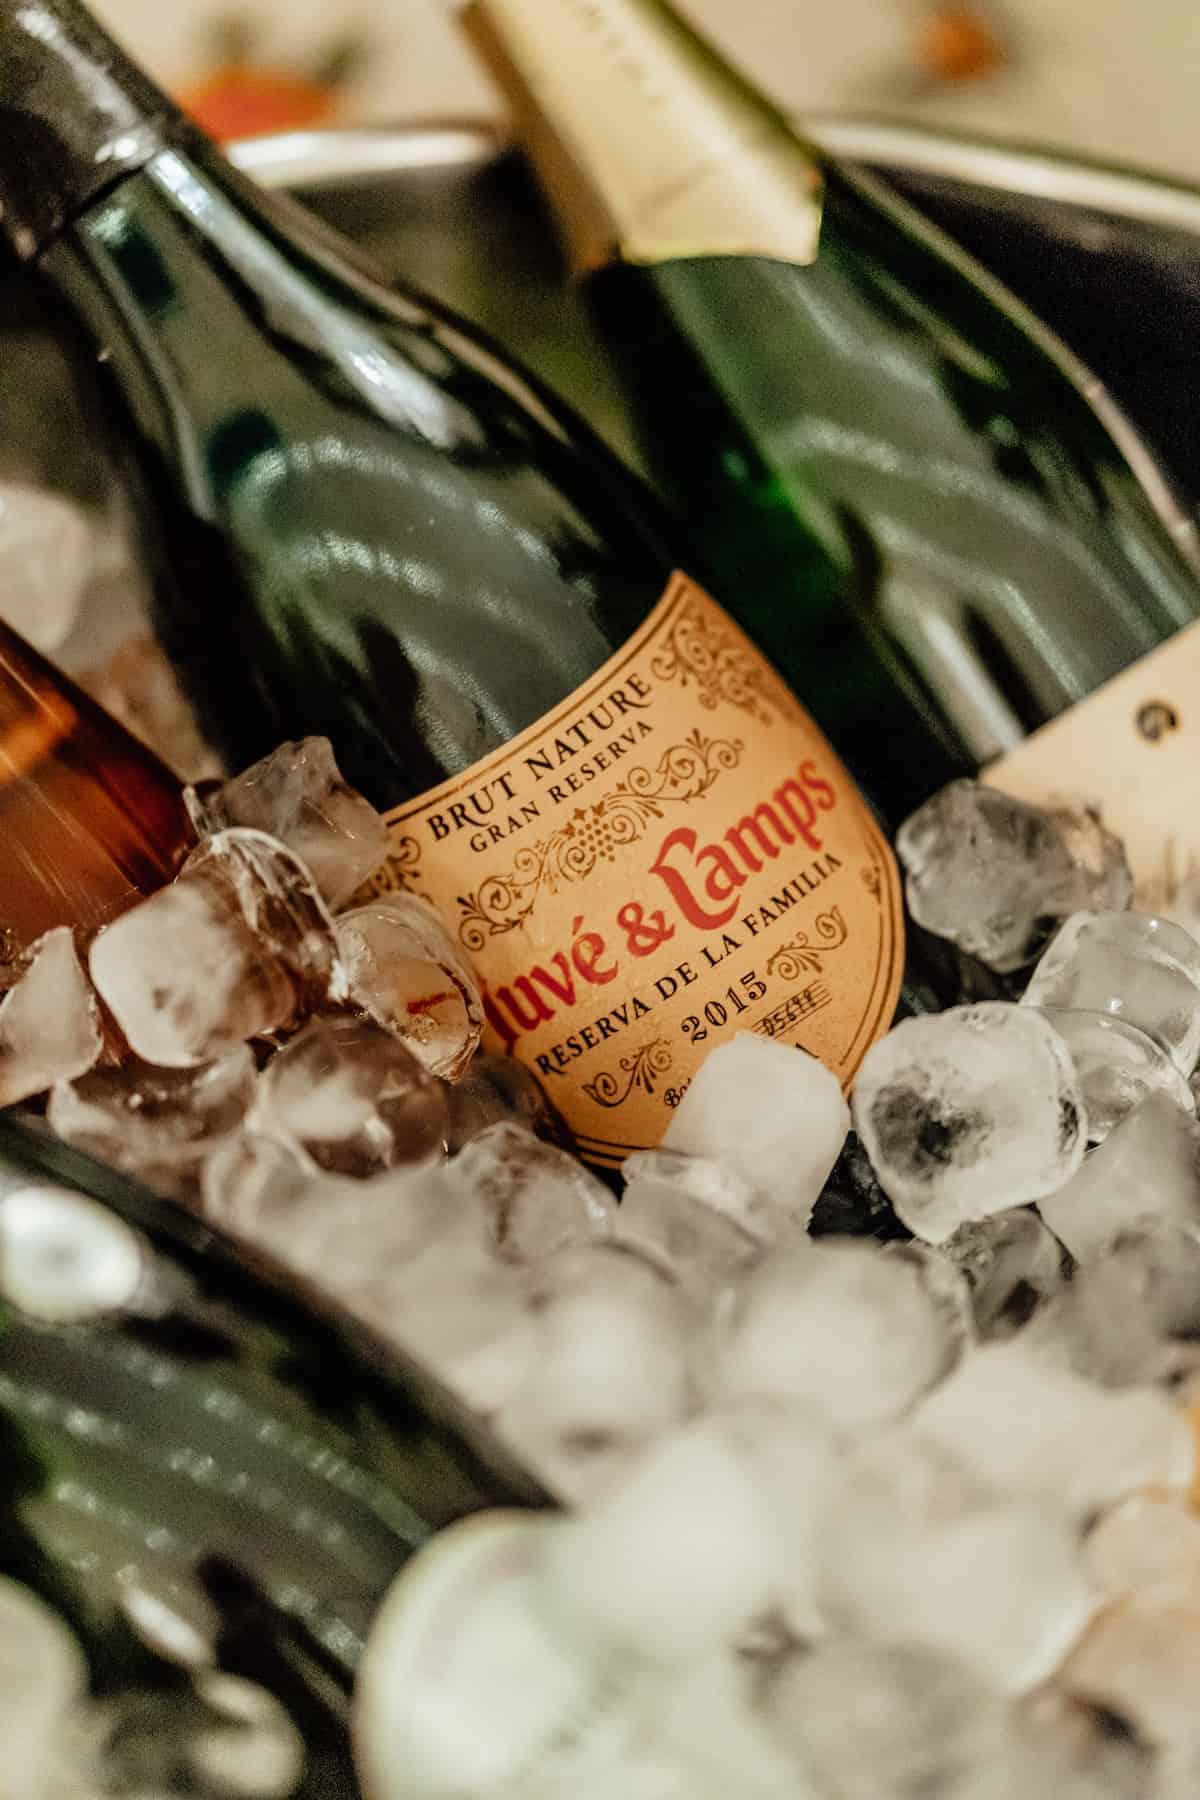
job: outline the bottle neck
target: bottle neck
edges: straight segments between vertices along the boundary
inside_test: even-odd
[[[774,109],[757,95],[658,0],[470,0],[463,26],[509,98],[529,150],[559,214],[577,265],[591,268],[613,258],[652,263],[699,255],[757,255],[806,264],[815,258],[820,225],[821,181],[819,162]]]
[[[91,200],[146,163],[166,142],[179,142],[199,136],[168,99],[143,75],[76,0],[0,0],[0,230],[21,259],[34,258]]]

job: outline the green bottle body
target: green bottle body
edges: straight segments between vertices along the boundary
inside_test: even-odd
[[[166,151],[89,209],[42,258],[42,269],[69,298],[99,356],[144,529],[159,631],[191,688],[206,732],[234,767],[305,731],[329,735],[348,776],[384,808],[470,766],[571,693],[624,639],[659,597],[670,571],[653,505],[581,429],[577,437],[531,386],[448,320],[330,263],[315,227],[295,218],[279,231],[264,211],[247,216],[238,178],[218,159]]]
[[[838,167],[811,145],[663,0],[473,0],[466,29],[505,90],[624,382],[645,462],[671,499],[696,558],[725,593],[750,570],[765,644],[894,823],[946,778],[992,764],[1196,620],[1200,606],[1197,531],[1138,436],[1090,373],[1005,288],[880,182]]]
[[[648,266],[614,265],[588,278],[592,310],[625,378],[645,457],[707,560],[726,583],[748,565],[764,603],[824,644],[832,691],[812,705],[852,759],[864,735],[875,738],[889,811],[902,815],[946,776],[941,756],[965,773],[990,763],[1192,622],[1200,612],[1200,593],[1186,535],[1182,546],[1144,486],[1087,394],[1024,319],[858,181],[827,170],[820,253],[807,268],[753,257],[700,257]],[[899,694],[926,727],[913,741],[896,706]]]
[[[18,1207],[23,1249],[6,1260],[0,1299],[1,1574],[28,1587],[65,1620],[86,1655],[93,1694],[149,1732],[155,1704],[168,1707],[161,1731],[187,1734],[188,1668],[215,1665],[261,1684],[282,1700],[307,1741],[302,1797],[354,1792],[344,1704],[375,1612],[399,1569],[443,1525],[488,1506],[543,1505],[545,1500],[444,1392],[349,1320],[262,1264],[252,1271],[203,1223],[11,1116],[0,1121],[0,1218]]]

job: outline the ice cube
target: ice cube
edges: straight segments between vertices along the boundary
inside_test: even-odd
[[[819,1800],[815,1793],[770,1740],[753,1697],[758,1672],[748,1659],[722,1650],[681,1666],[663,1688],[647,1691],[646,1766],[652,1778],[648,1786],[634,1790],[621,1783],[620,1800],[746,1800]],[[614,1800],[611,1777],[608,1786],[587,1791],[591,1800]]]
[[[338,959],[331,915],[308,870],[288,848],[266,834],[249,828],[232,828],[209,837],[190,854],[177,880],[217,880],[237,899],[248,926],[288,972],[297,990],[298,1002],[307,1008],[316,1008],[326,1001],[341,1002],[348,997],[347,974]]]
[[[1084,1262],[1057,1300],[1032,1324],[1028,1347],[1043,1349],[1086,1377],[1105,1386],[1172,1380],[1197,1366],[1197,1342],[1200,1338],[1200,1241],[1190,1230],[1159,1224],[1122,1232],[1107,1243],[1103,1254]]]
[[[1044,1014],[1066,1044],[1071,1055],[1083,1097],[1090,1140],[1098,1143],[1151,1092],[1162,1092],[1189,1115],[1195,1116],[1195,1102],[1191,1089],[1165,1050],[1142,1030],[1111,1014],[1046,1008]]]
[[[767,1244],[753,1220],[757,1196],[734,1170],[722,1163],[667,1150],[636,1153],[627,1158],[622,1170],[625,1183],[616,1226],[621,1239],[641,1246],[676,1269],[681,1280],[700,1297],[712,1301],[725,1290],[730,1282],[763,1254]]]
[[[702,1418],[663,1437],[634,1463],[622,1479],[547,1544],[545,1578],[548,1604],[601,1645],[668,1665],[700,1661],[708,1653],[727,1648],[768,1605],[772,1589],[772,1555],[762,1506],[750,1469],[713,1422]]]
[[[1095,1620],[1065,1663],[1058,1680],[1065,1691],[1105,1708],[1127,1723],[1142,1740],[1162,1750],[1200,1755],[1200,1714],[1195,1701],[1200,1683],[1200,1592],[1157,1587],[1134,1593],[1103,1611]]]
[[[63,495],[27,484],[3,481],[0,490],[0,616],[42,651],[53,651],[68,637],[99,557],[99,533],[83,509]]]
[[[1109,1598],[1119,1598],[1136,1591],[1161,1588],[1180,1596],[1190,1594],[1200,1600],[1200,1521],[1183,1505],[1155,1495],[1141,1494],[1130,1496],[1098,1521],[1085,1540],[1083,1554],[1085,1571],[1098,1592]]]
[[[496,1417],[496,1429],[557,1494],[574,1503],[603,1492],[644,1446],[680,1420],[690,1404],[689,1336],[693,1318],[681,1291],[651,1263],[628,1248],[602,1245],[562,1252],[533,1266],[527,1279],[527,1303],[538,1326],[537,1351],[528,1376]]]
[[[824,1241],[770,1254],[743,1282],[723,1328],[723,1343],[712,1378],[715,1391],[728,1401],[757,1395],[802,1402],[840,1427],[860,1431],[899,1417],[952,1366],[963,1346],[961,1321],[949,1315],[932,1292],[923,1269],[913,1260],[895,1258],[876,1246],[843,1240]]]
[[[345,913],[337,921],[337,944],[347,969],[352,999],[384,1028],[399,1037],[432,1072],[454,1082],[465,1071],[478,1046],[483,1024],[482,1002],[474,974],[453,943],[436,910],[414,895],[397,893]]]
[[[365,1180],[320,1173],[307,1179],[299,1168],[258,1155],[216,1160],[205,1172],[206,1212],[290,1268],[317,1292],[335,1300],[404,1353],[416,1357],[479,1411],[489,1411],[525,1373],[522,1327],[526,1295],[520,1272],[500,1260],[488,1239],[481,1213],[444,1181],[440,1164],[407,1165]]]
[[[241,1044],[220,1061],[185,1069],[164,1069],[129,1060],[118,1067],[98,1069],[72,1082],[59,1082],[50,1096],[48,1123],[61,1138],[114,1167],[127,1171],[164,1193],[186,1197],[196,1190],[204,1157],[238,1130],[255,1094],[254,1056]]]
[[[253,1800],[285,1800],[297,1790],[305,1773],[306,1751],[304,1738],[281,1702],[260,1684],[224,1671],[202,1670],[193,1677],[195,1692],[208,1710],[208,1717],[186,1736],[183,1747],[185,1764],[200,1786],[225,1795],[253,1796]]]
[[[1084,806],[1070,808],[1051,807],[1048,814],[1084,879],[1083,891],[1087,897],[1080,902],[1080,909],[1119,911],[1131,905],[1134,895],[1134,883],[1121,840],[1105,828],[1096,809]]]
[[[131,1226],[98,1202],[73,1190],[32,1183],[7,1189],[0,1198],[0,1296],[17,1310],[53,1325],[82,1324],[136,1307],[150,1294],[153,1284],[149,1247]]]
[[[1093,1706],[1068,1694],[1056,1685],[1049,1685],[1017,1701],[1012,1712],[1014,1728],[999,1756],[954,1794],[954,1800],[1010,1800],[1017,1794],[1032,1800],[1150,1800],[1168,1800],[1157,1788],[1158,1760],[1147,1745],[1125,1728],[1125,1722],[1106,1708]]]
[[[1033,1210],[1019,1207],[961,1227],[940,1249],[967,1276],[975,1328],[981,1339],[1009,1337],[1021,1328],[1041,1304],[1063,1290],[1063,1248]]]
[[[776,1219],[805,1226],[849,1129],[849,1113],[836,1076],[805,1051],[744,1031],[710,1052],[695,1074],[663,1137],[663,1148],[724,1162],[754,1190]]]
[[[201,1207],[206,1217],[229,1234],[264,1247],[289,1240],[292,1232],[292,1212],[305,1206],[302,1196],[316,1180],[317,1168],[298,1146],[244,1130],[220,1141],[206,1157],[201,1172]]]
[[[511,1270],[504,1270],[499,1290],[489,1284],[485,1330],[480,1331],[476,1319],[464,1342],[440,1353],[439,1368],[443,1379],[479,1417],[493,1421],[504,1406],[529,1378],[542,1348],[537,1321],[522,1304],[521,1297],[512,1284]]]
[[[729,1163],[668,1149],[633,1153],[621,1167],[625,1185],[622,1200],[623,1218],[636,1210],[640,1194],[663,1190],[685,1195],[734,1224],[755,1243],[765,1244],[773,1234],[773,1222],[763,1195],[746,1181]]]
[[[160,643],[149,632],[138,632],[126,638],[103,664],[75,675],[84,689],[154,751],[182,781],[209,781],[220,777],[223,767],[215,751],[205,742],[174,669]]]
[[[1119,842],[1093,819],[1084,823],[1034,807],[973,781],[958,780],[939,791],[903,823],[895,843],[907,873],[906,896],[914,920],[930,932],[951,941],[1000,973],[1025,967],[1038,954],[1055,922],[1085,907],[1118,909],[1129,904],[1133,885]]]
[[[991,1492],[954,1455],[905,1432],[879,1440],[857,1451],[825,1519],[819,1593],[821,1610],[835,1627],[871,1640],[916,1642],[965,1659],[981,1676],[1008,1692],[1018,1692],[1048,1677],[1085,1624],[1094,1606],[1080,1569],[1075,1529],[1057,1512],[1019,1497]]]
[[[55,1776],[63,1774],[57,1760],[72,1712],[86,1692],[89,1671],[82,1647],[58,1612],[26,1587],[7,1576],[0,1576],[0,1728],[4,1733],[5,1787],[15,1800],[50,1800],[57,1790],[74,1800],[68,1788],[55,1789]]]
[[[837,1796],[837,1800],[912,1800],[924,1794],[942,1800],[958,1800],[965,1777],[1003,1755],[1012,1728],[1007,1701],[969,1662],[929,1645],[902,1642],[875,1644],[842,1639],[790,1657],[767,1677],[761,1703],[767,1727],[774,1739],[823,1795]]]
[[[137,1055],[166,1067],[192,1067],[230,1052],[251,1036],[272,1031],[286,1023],[295,1012],[295,991],[286,971],[263,951],[223,883],[179,881],[129,911],[97,936],[90,951],[90,969],[96,986]]]
[[[33,942],[21,960],[22,975],[0,1000],[0,1108],[42,1092],[57,1081],[81,1075],[98,1061],[103,1045],[98,1006],[78,959],[71,930],[60,926]]]
[[[262,1140],[251,1137],[210,1161],[204,1177],[206,1213],[290,1267],[318,1292],[331,1297],[405,1353],[416,1357],[476,1405],[467,1377],[495,1386],[498,1375],[486,1365],[499,1341],[512,1337],[527,1302],[521,1271],[498,1258],[482,1208],[447,1179],[441,1161],[406,1164],[367,1179],[306,1173],[286,1146],[276,1160],[266,1153]]]
[[[950,1368],[976,1339],[969,1281],[961,1268],[938,1247],[929,1246],[911,1238],[907,1241],[891,1240],[882,1245],[880,1251],[887,1265],[903,1264],[914,1272],[941,1325],[946,1345],[946,1368]]]
[[[373,1276],[357,1273],[341,1287],[347,1301],[360,1316],[432,1370],[472,1408],[483,1416],[495,1416],[526,1380],[541,1347],[526,1310],[527,1296],[521,1270],[503,1262],[482,1235],[478,1215],[454,1216],[451,1197],[440,1230],[433,1231],[415,1255],[402,1249],[389,1255],[385,1241],[384,1258]],[[438,1185],[443,1201],[447,1201],[447,1185],[439,1178]]]
[[[534,1137],[527,1129],[507,1121],[491,1126],[475,1137],[447,1168],[446,1176],[485,1211],[498,1253],[511,1263],[526,1263],[610,1233],[615,1205],[610,1191],[572,1155]]]
[[[1089,1155],[1071,1179],[1039,1201],[1039,1210],[1046,1224],[1081,1263],[1101,1254],[1119,1232],[1148,1221],[1200,1226],[1200,1125],[1165,1094],[1153,1091]]]
[[[282,842],[307,866],[326,904],[336,910],[387,860],[388,832],[382,816],[341,776],[328,738],[315,736],[283,744],[231,780],[188,792],[189,811],[198,830],[208,835],[233,826],[257,828]]]
[[[633,1700],[647,1680],[644,1665],[598,1659],[548,1615],[541,1566],[544,1544],[572,1526],[569,1521],[509,1513],[488,1514],[447,1528],[405,1568],[374,1622],[357,1680],[353,1712],[354,1744],[363,1793],[381,1800],[567,1800],[664,1800],[664,1792],[627,1779],[630,1741],[640,1720]],[[414,1640],[414,1603],[431,1628]],[[413,1654],[414,1643],[439,1646],[434,1655]],[[438,1622],[453,1618],[453,1629],[441,1630]],[[329,1794],[328,1784],[316,1783],[314,1792]],[[672,1800],[689,1800],[675,1787]]]
[[[506,1120],[531,1130],[550,1123],[550,1110],[540,1084],[530,1070],[511,1057],[476,1053],[463,1074],[447,1090],[447,1100],[450,1111],[448,1146],[451,1152],[457,1151],[489,1126]]]
[[[789,1401],[741,1399],[708,1415],[751,1473],[763,1513],[772,1566],[770,1604],[794,1640],[803,1641],[821,1635],[825,1628],[818,1602],[822,1525],[834,1496],[844,1479],[846,1441],[831,1428],[826,1417],[811,1407]]]
[[[334,1299],[404,1353],[418,1358],[482,1416],[493,1412],[524,1379],[535,1347],[533,1325],[519,1271],[499,1260],[487,1234],[482,1209],[444,1179],[442,1164],[406,1165],[366,1180],[309,1172],[309,1161],[296,1148],[246,1133],[210,1157],[204,1171],[204,1211],[213,1222],[289,1267],[317,1292]]]
[[[188,859],[178,879],[107,926],[93,941],[89,958],[92,980],[137,1055],[163,1067],[189,1067],[219,1058],[249,1038],[271,1034],[293,1023],[305,1007],[344,996],[344,977],[337,961],[330,918],[305,869],[281,846],[257,831],[229,830],[206,841]]]
[[[1048,1009],[1085,1010],[1110,1014],[1142,1030],[1163,1047],[1186,1078],[1195,1067],[1200,1050],[1200,944],[1172,922],[1142,914],[1119,912],[1077,912],[1064,923],[1036,967],[1022,1000],[1023,1005]]]
[[[1019,1337],[1007,1343],[985,1346],[963,1360],[949,1378],[920,1404],[911,1420],[915,1432],[959,1458],[993,1487],[1068,1512],[1081,1519],[1139,1489],[1153,1486],[1180,1493],[1188,1487],[1194,1473],[1195,1451],[1186,1419],[1164,1396],[1149,1388],[1106,1390],[1028,1349]]]
[[[427,1302],[432,1311],[445,1304],[457,1273],[452,1258],[462,1249],[462,1286],[469,1305],[469,1289],[477,1273],[471,1254],[487,1250],[473,1221],[458,1213],[430,1165],[408,1165],[365,1180],[320,1173],[308,1175],[294,1162],[270,1163],[260,1156],[231,1167],[223,1196],[227,1219],[240,1236],[264,1249],[395,1342],[403,1341],[409,1313],[417,1320]],[[500,1286],[505,1270],[489,1256],[485,1267]],[[217,1200],[216,1182],[205,1172],[211,1203]],[[420,1279],[427,1283],[427,1296],[410,1292]],[[442,1270],[430,1251],[445,1246]],[[446,1317],[446,1336],[453,1337],[457,1321]]]
[[[862,1064],[853,1095],[855,1126],[881,1183],[902,1220],[917,1236],[938,1244],[962,1224],[1041,1197],[1066,1183],[1083,1158],[1087,1128],[1080,1090],[1067,1048],[1039,1011],[1000,1002],[987,1002],[902,1021],[873,1047]]]
[[[1200,1754],[1189,1744],[1177,1749],[1167,1748],[1158,1750],[1153,1756],[1153,1779],[1131,1794],[1131,1800],[1143,1800],[1143,1795],[1149,1795],[1151,1800],[1193,1800],[1200,1787]],[[1112,1716],[1108,1709],[1097,1708],[1107,1719]]]
[[[272,1058],[262,1074],[251,1123],[259,1131],[298,1144],[317,1166],[331,1172],[361,1177],[442,1154],[448,1123],[445,1089],[397,1039],[367,1018],[330,1017],[313,1020]]]

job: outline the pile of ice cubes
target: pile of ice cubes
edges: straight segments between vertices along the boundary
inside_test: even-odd
[[[848,1108],[836,1080],[811,1056],[747,1032],[716,1048],[694,1077],[658,1150],[627,1161],[621,1200],[552,1138],[552,1121],[533,1078],[479,1050],[482,1012],[474,976],[432,909],[403,891],[355,901],[387,854],[383,822],[341,779],[326,741],[310,738],[191,798],[201,842],[174,883],[106,928],[81,959],[68,931],[48,933],[0,1004],[0,1101],[49,1092],[49,1122],[63,1137],[144,1178],[317,1285],[442,1376],[564,1504],[540,1532],[520,1602],[523,1645],[543,1644],[557,1674],[516,1705],[498,1705],[485,1643],[446,1715],[482,1759],[471,1778],[411,1743],[400,1796],[616,1795],[629,1799],[996,1800],[1013,1794],[1182,1800],[1200,1789],[1200,1520],[1193,1515],[1200,1405],[1200,1134],[1192,1085],[1200,1052],[1200,946],[1179,920],[1136,913],[1121,846],[1093,819],[1037,810],[965,780],[934,796],[899,834],[912,916],[1006,995],[903,1019],[865,1058]]]
[[[92,1677],[83,1646],[63,1617],[37,1595],[6,1575],[0,1575],[0,1715],[4,1736],[3,1791],[7,1800],[149,1800],[173,1794],[208,1800],[283,1800],[297,1791],[305,1774],[306,1745],[300,1730],[276,1695],[256,1681],[212,1667],[208,1643],[155,1595],[131,1584],[125,1588],[121,1607],[138,1652],[126,1654],[127,1680],[115,1691],[92,1692]]]

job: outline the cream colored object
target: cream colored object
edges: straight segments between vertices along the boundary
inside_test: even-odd
[[[542,165],[536,120],[543,116],[550,127],[549,172],[553,176],[556,139],[611,221],[611,243],[627,261],[651,263],[702,254],[758,254],[796,263],[811,262],[816,255],[820,216],[820,182],[816,169],[768,112],[736,87],[696,44],[679,35],[670,20],[643,9],[633,0],[479,0],[472,13],[492,26],[528,91],[536,123],[529,137],[536,164]],[[604,258],[611,245],[592,243],[594,260]]]
[[[524,1793],[535,1773],[564,1794],[583,1778],[612,1771],[614,1795],[620,1791],[621,1750],[634,1721],[612,1668],[558,1630],[540,1591],[546,1543],[564,1524],[538,1515],[493,1510],[446,1528],[405,1567],[375,1617],[356,1682],[352,1726],[356,1769],[366,1800],[453,1800]]]
[[[1196,71],[1200,66],[1200,7],[1187,0],[1012,0],[1004,5],[1017,56],[1015,66],[990,81],[927,92],[902,101],[918,0],[687,0],[687,15],[789,112],[868,110],[1000,137],[1011,136],[1200,180],[1200,139],[1194,120]],[[367,21],[372,49],[351,91],[349,113],[355,120],[398,122],[449,116],[498,119],[503,112],[498,97],[459,38],[442,0],[245,0],[266,45],[299,62],[357,21]],[[171,82],[196,73],[203,25],[229,10],[229,0],[95,0],[96,10],[157,73]]]
[[[95,523],[79,505],[51,490],[22,483],[2,482],[0,486],[0,616],[39,650],[54,652],[67,638],[79,614],[83,598],[101,560],[101,535]]]
[[[1200,817],[1194,804],[1196,760],[1200,743],[1200,622],[1190,625],[1024,741],[985,771],[983,780],[1028,803],[1096,807],[1106,828],[1121,838],[1137,885],[1136,903],[1142,911],[1169,903],[1181,881],[1200,872]]]

